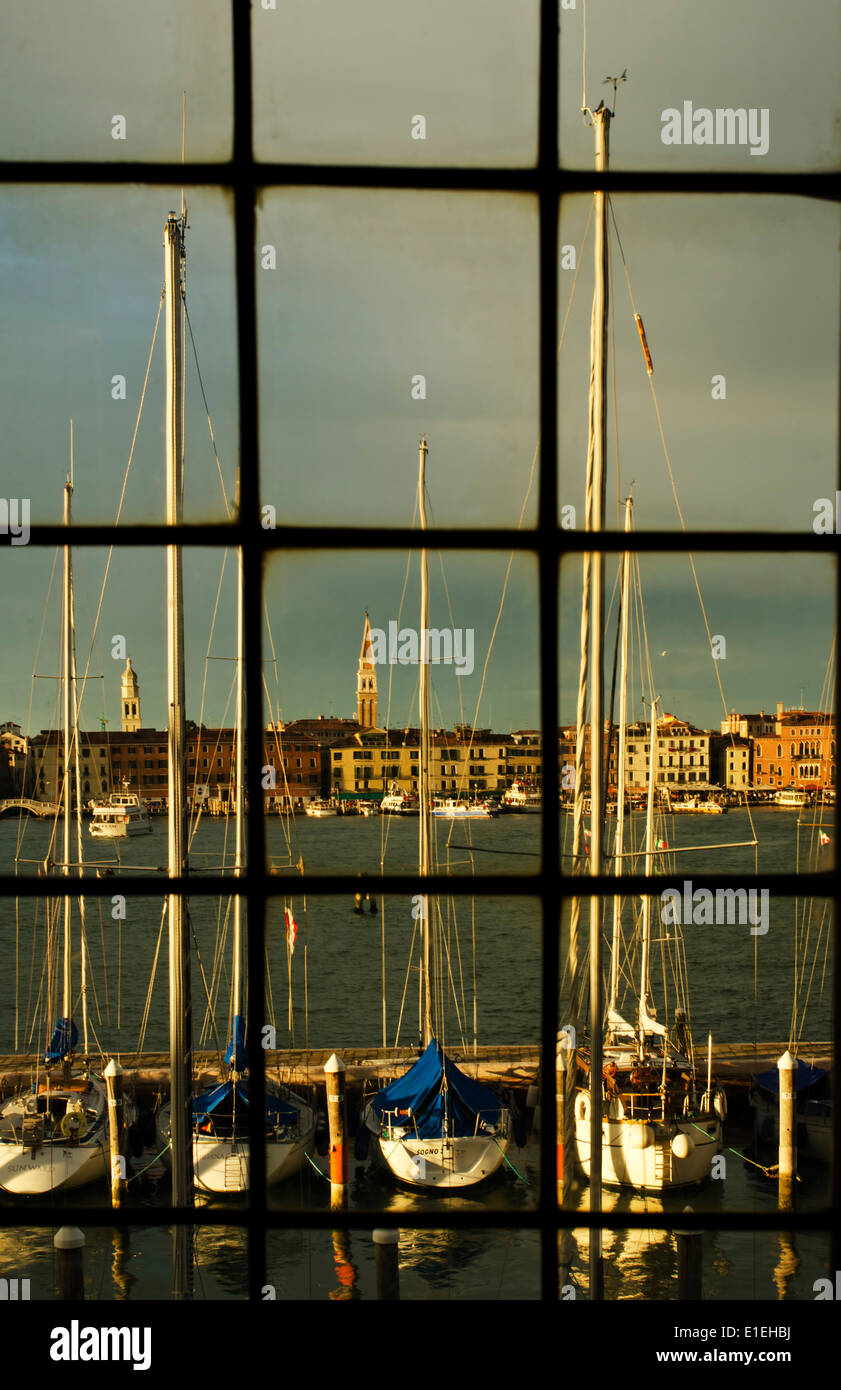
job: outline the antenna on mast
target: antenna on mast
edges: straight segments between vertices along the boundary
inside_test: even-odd
[[[614,92],[614,116],[617,103],[617,92],[618,84],[627,81],[627,68],[624,68],[622,74],[615,76],[608,76],[603,79],[603,85],[612,83]]]
[[[74,446],[73,421],[71,417],[69,421],[70,431],[70,470],[68,480],[72,489],[74,482]]]

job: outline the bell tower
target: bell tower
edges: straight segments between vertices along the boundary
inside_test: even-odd
[[[369,618],[366,610],[364,628],[357,677],[357,720],[363,728],[377,728],[377,682],[373,648]]]
[[[121,679],[121,722],[122,732],[135,733],[141,726],[139,686],[139,677],[132,667],[130,658],[128,658]]]

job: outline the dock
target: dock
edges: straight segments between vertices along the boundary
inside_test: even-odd
[[[359,1095],[367,1087],[380,1087],[406,1071],[419,1057],[418,1047],[343,1047],[266,1050],[266,1077],[291,1086],[320,1089],[324,1084],[324,1065],[335,1050],[345,1063],[348,1094]],[[521,1092],[539,1081],[540,1051],[538,1044],[492,1045],[463,1048],[447,1045],[447,1054],[464,1072],[484,1084]],[[713,1045],[713,1076],[728,1090],[744,1093],[754,1077],[775,1067],[779,1057],[788,1049],[787,1041],[755,1043],[721,1043]],[[115,1054],[124,1071],[124,1083],[142,1101],[152,1102],[157,1095],[167,1093],[169,1085],[169,1054],[146,1051]],[[27,1084],[37,1068],[44,1068],[39,1054],[0,1055],[0,1098]],[[226,1071],[218,1051],[196,1050],[193,1054],[194,1085],[198,1088],[213,1085]],[[802,1061],[830,1072],[832,1068],[832,1042],[824,1041],[798,1044],[796,1051]],[[696,1048],[696,1067],[704,1072],[707,1055],[702,1047]]]

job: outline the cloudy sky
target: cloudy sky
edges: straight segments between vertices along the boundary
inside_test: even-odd
[[[413,519],[418,436],[429,436],[428,487],[433,520],[472,527],[534,522],[537,489],[528,485],[538,434],[537,208],[527,196],[312,189],[266,190],[259,208],[259,291],[262,496],[283,520],[302,523],[405,524]],[[642,314],[656,369],[653,380],[686,525],[726,533],[750,526],[811,535],[815,500],[834,495],[838,408],[838,207],[812,199],[622,196],[613,201],[618,235],[612,244],[618,453],[611,420],[608,522],[632,481],[639,527],[679,525],[630,303]],[[0,192],[0,415],[0,495],[29,498],[33,522],[60,518],[70,416],[76,428],[75,519],[109,522],[116,516],[162,285],[162,228],[179,190],[15,186]],[[536,154],[537,5],[500,1],[278,0],[274,11],[254,5],[256,150],[273,160],[527,166]],[[839,167],[841,30],[837,4],[742,0],[741,4],[592,0],[586,5],[588,103],[613,95],[601,79],[627,69],[610,137],[614,168],[828,171]],[[187,154],[195,161],[228,157],[232,135],[228,3],[3,2],[0,53],[0,150],[5,160],[178,158],[182,88],[188,91]],[[833,567],[821,554],[781,562],[740,555],[735,534],[731,557],[698,559],[712,630],[728,637],[727,660],[719,665],[728,703],[746,709],[819,700],[834,624]],[[273,710],[286,716],[354,712],[354,675],[364,608],[383,629],[400,611],[406,556],[339,556],[321,552],[277,558],[267,576],[266,602],[279,660],[266,668]],[[225,195],[206,188],[189,194],[188,302],[228,497],[234,493],[238,423],[232,221]],[[53,555],[29,546],[0,550],[0,590],[6,658],[0,667],[0,716],[37,729],[50,724],[56,682],[30,679],[56,673],[57,586],[46,602]],[[141,677],[144,720],[160,725],[165,711],[163,555],[133,551],[113,559],[91,671],[106,678],[85,695],[85,724],[117,713],[119,664],[110,657],[111,637],[123,634]],[[720,698],[687,563],[644,560],[643,588],[665,704],[704,724],[720,719]],[[560,277],[561,317],[571,308],[559,362],[561,501],[583,510],[592,247],[588,197],[573,196],[561,203],[561,245],[575,248],[578,281],[567,252]],[[434,673],[441,723],[473,712],[505,575],[507,555],[448,556],[447,592],[433,558],[432,624],[475,630],[476,674],[459,680],[451,669]],[[539,715],[535,565],[525,558],[514,564],[478,719],[503,729],[536,725]],[[210,722],[223,719],[232,670],[224,659],[204,667],[222,557],[201,551],[187,559],[188,706]],[[159,335],[120,523],[158,520],[163,514],[163,353]],[[745,146],[663,145],[662,111],[705,106],[768,110],[770,150],[757,158]],[[593,135],[580,118],[585,4],[561,12],[561,158],[574,168],[590,167]],[[224,501],[193,364],[188,374],[186,509],[190,519],[222,517]],[[106,556],[77,554],[79,664],[85,665]],[[563,716],[572,718],[579,561],[563,569]],[[233,564],[227,564],[211,655],[233,656]],[[409,719],[417,671],[393,669],[393,721]],[[409,578],[401,621],[417,622],[417,563]],[[124,116],[126,140],[112,140],[115,115]],[[426,140],[411,138],[416,115],[425,119]],[[114,378],[126,377],[125,399],[112,398]],[[411,398],[415,377],[425,378],[425,399]]]

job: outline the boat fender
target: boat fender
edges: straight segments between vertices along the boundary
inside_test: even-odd
[[[721,1121],[725,1121],[727,1114],[727,1103],[726,1096],[723,1090],[720,1088],[716,1090],[713,1101],[713,1108],[716,1114]]]
[[[356,892],[354,896],[354,912],[357,914],[361,914],[363,910],[362,906],[363,898],[361,892]]]
[[[644,1150],[651,1146],[654,1142],[654,1133],[651,1127],[647,1125],[635,1125],[630,1126],[628,1137],[629,1146],[634,1149]]]
[[[673,1138],[671,1142],[671,1150],[674,1156],[679,1159],[686,1159],[691,1155],[695,1148],[695,1144],[692,1136],[684,1132],[679,1132]]]
[[[59,1126],[62,1136],[69,1140],[77,1141],[84,1137],[87,1131],[87,1120],[81,1107],[69,1109],[62,1118]]]
[[[576,1120],[584,1122],[589,1118],[589,1099],[585,1094],[581,1093],[576,1098],[574,1111]]]
[[[539,1090],[536,1085],[532,1084],[528,1087],[526,1098],[526,1108],[533,1109],[539,1104]]]

